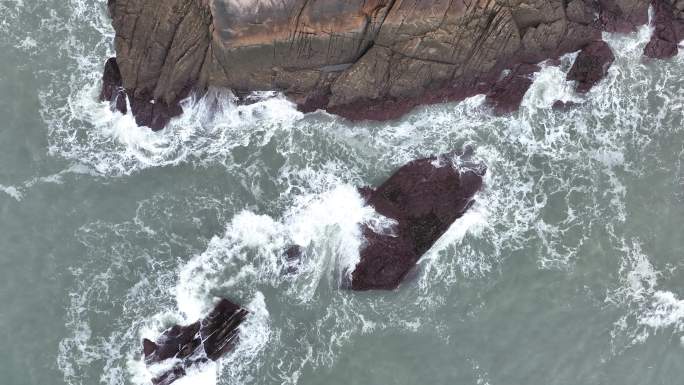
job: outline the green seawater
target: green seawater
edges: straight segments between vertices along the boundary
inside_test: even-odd
[[[564,78],[574,55],[565,56],[560,67],[544,66],[516,115],[492,117],[478,96],[459,103],[422,107],[398,121],[354,124],[321,112],[303,115],[278,94],[250,106],[234,106],[228,92],[213,90],[206,97],[185,102],[185,113],[163,132],[153,133],[96,101],[103,62],[112,54],[113,33],[102,0],[3,0],[0,4],[0,336],[0,385],[148,384],[151,377],[141,360],[141,338],[153,338],[173,323],[191,322],[207,312],[217,296],[231,298],[252,310],[236,350],[216,364],[201,368],[185,379],[190,384],[272,384],[641,385],[680,385],[684,376],[684,54],[665,61],[643,61],[640,54],[651,32],[647,27],[632,35],[605,35],[617,58],[608,77],[586,96],[576,96]],[[339,282],[358,257],[360,224],[381,220],[359,198],[355,186],[377,185],[408,160],[461,148],[472,144],[479,159],[488,165],[486,184],[473,208],[424,256],[415,274],[396,291],[355,293],[339,289]],[[281,251],[293,242],[306,247],[298,272],[286,275]],[[564,113],[550,109],[557,98],[582,104]]]

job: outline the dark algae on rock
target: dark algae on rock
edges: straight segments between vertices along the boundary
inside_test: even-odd
[[[462,1],[433,0],[423,1],[393,0],[285,0],[277,2],[253,0],[111,0],[108,5],[115,31],[116,54],[123,85],[138,123],[157,129],[182,112],[178,102],[192,92],[203,93],[210,87],[230,88],[239,93],[264,90],[282,91],[304,111],[323,109],[353,120],[366,119],[384,120],[398,117],[417,105],[457,100],[480,93],[488,94],[496,113],[504,113],[514,109],[530,76],[516,74],[521,67],[597,45],[603,31],[630,32],[648,21],[649,0],[528,0]],[[656,33],[645,54],[656,57],[671,56],[681,38],[682,0],[654,0]],[[501,72],[510,69],[513,77],[501,82]]]

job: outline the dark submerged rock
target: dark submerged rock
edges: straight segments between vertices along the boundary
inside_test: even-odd
[[[291,245],[285,249],[283,254],[284,260],[284,270],[283,268],[285,274],[295,274],[298,272],[304,250],[301,246],[297,245]]]
[[[588,45],[581,50],[567,75],[567,80],[573,81],[577,81],[576,91],[582,93],[586,93],[595,85],[606,76],[609,69],[615,58],[608,44],[603,41],[597,41]]]
[[[568,101],[556,100],[552,105],[552,109],[558,111],[567,111],[577,106],[577,103],[572,101]]]
[[[491,90],[486,96],[486,102],[492,106],[496,115],[502,115],[514,112],[519,109],[524,96],[533,82],[533,74],[541,69],[538,65],[522,64],[512,69],[509,73],[500,80],[494,84]]]
[[[203,319],[187,326],[176,325],[166,330],[155,342],[148,339],[143,339],[143,351],[145,362],[148,366],[173,358],[180,360],[175,366],[153,379],[153,383],[157,385],[167,385],[185,375],[187,368],[212,360],[216,360],[233,349],[238,340],[238,328],[248,315],[248,311],[236,304],[226,299],[222,299],[217,303],[212,311]]]
[[[351,289],[356,290],[382,289],[387,290],[395,289],[415,266],[420,257],[445,233],[452,223],[463,215],[473,202],[473,196],[482,188],[482,180],[487,168],[477,163],[459,166],[454,163],[454,154],[416,160],[402,167],[377,189],[364,188],[359,191],[379,214],[396,221],[396,227],[385,233],[377,233],[366,225],[362,231],[367,243],[360,252],[360,261],[352,272]],[[469,159],[469,149],[460,159]]]

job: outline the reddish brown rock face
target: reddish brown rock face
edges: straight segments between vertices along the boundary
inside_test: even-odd
[[[629,33],[635,31],[637,27],[648,22],[648,1],[630,0],[598,0],[599,10],[599,19],[602,29],[609,32]]]
[[[578,55],[573,65],[567,75],[567,80],[573,81],[577,82],[576,88],[577,92],[583,93],[587,92],[602,79],[605,77],[611,64],[612,64],[615,58],[608,44],[602,41],[597,41],[585,47]]]
[[[212,360],[216,360],[233,349],[238,339],[238,327],[244,321],[248,314],[246,310],[226,299],[222,299],[206,317],[190,325],[184,326],[176,325],[168,329],[154,342],[147,339],[143,340],[143,351],[146,365],[158,364],[168,359],[180,359],[179,363],[152,380],[155,385],[168,385],[186,374],[187,368]]]
[[[683,10],[677,9],[673,4],[677,5],[673,0],[671,5],[667,0],[652,0],[654,15],[654,30],[651,39],[644,49],[644,55],[651,58],[656,58],[663,59],[675,56],[678,52],[678,43],[684,39],[684,3],[682,3]]]
[[[511,113],[517,110],[520,106],[524,96],[533,82],[533,74],[540,70],[540,66],[525,64],[517,66],[513,69],[504,77],[493,85],[492,89],[487,93],[486,102],[493,107],[495,114],[500,115]]]
[[[384,183],[376,189],[365,188],[361,190],[368,203],[380,214],[397,222],[396,227],[387,233],[380,234],[367,227],[362,231],[367,245],[360,251],[360,261],[352,274],[351,289],[356,290],[366,290],[377,289],[390,290],[397,287],[422,256],[472,204],[474,195],[482,188],[482,178],[487,169],[483,165],[475,164],[470,168],[460,168],[453,163],[453,156],[444,155],[414,161],[402,167]]]
[[[399,117],[417,105],[459,100],[477,93],[489,93],[496,110],[510,111],[520,98],[513,85],[525,87],[526,79],[518,76],[507,80],[511,87],[496,83],[503,71],[582,49],[600,38],[601,30],[629,32],[647,21],[648,0],[534,0],[524,1],[492,0],[432,0],[426,1],[392,0],[281,0],[113,0],[108,3],[116,33],[115,46],[123,85],[139,124],[159,128],[180,112],[179,101],[193,92],[204,93],[209,86],[230,88],[238,92],[281,90],[306,112],[320,108],[354,120],[371,119],[381,120]],[[673,50],[668,28],[661,28],[660,38],[649,47],[647,55],[669,56]],[[653,0],[668,3],[670,15],[682,19],[681,0]]]

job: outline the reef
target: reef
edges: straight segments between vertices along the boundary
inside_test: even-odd
[[[353,120],[368,119],[381,120],[399,117],[417,105],[458,100],[480,93],[488,94],[496,113],[505,113],[518,107],[521,92],[531,77],[518,71],[566,53],[582,50],[600,41],[602,31],[629,32],[648,22],[649,0],[429,0],[425,1],[393,0],[285,0],[279,1],[245,0],[109,0],[108,6],[115,31],[116,62],[120,70],[121,82],[138,123],[160,130],[172,117],[181,113],[180,101],[193,93],[200,95],[210,87],[229,88],[238,94],[268,90],[282,91],[305,112],[323,109]],[[683,0],[652,0],[656,14],[654,39],[645,51],[649,57],[673,56],[682,37]],[[513,75],[502,83],[502,72],[507,70]]]
[[[162,371],[156,374],[152,381],[154,385],[167,385],[186,375],[189,368],[212,360],[216,360],[233,349],[239,340],[239,327],[248,315],[248,311],[236,304],[226,299],[221,299],[207,316],[201,320],[186,326],[175,325],[165,331],[154,341],[143,339],[143,352],[146,365],[151,368],[155,365],[160,364]],[[165,361],[171,365],[164,365]]]
[[[391,290],[397,288],[409,272],[415,267],[417,262],[473,203],[473,197],[482,187],[486,167],[480,163],[471,161],[472,151],[469,149],[461,154],[449,154],[412,161],[400,168],[385,182],[375,189],[366,187],[359,190],[369,204],[379,214],[395,222],[392,228],[379,230],[364,225],[363,232],[365,243],[360,252],[360,260],[351,275],[351,290],[369,290],[374,289]]]

